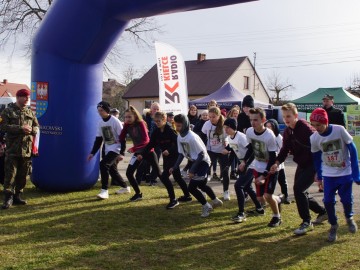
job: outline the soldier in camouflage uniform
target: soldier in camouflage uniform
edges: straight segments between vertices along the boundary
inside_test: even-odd
[[[25,186],[28,173],[31,166],[32,142],[34,137],[39,130],[39,125],[37,119],[31,109],[26,105],[29,100],[30,91],[26,89],[20,89],[16,95],[16,102],[11,104],[2,112],[0,120],[0,130],[6,133],[6,145],[5,168],[4,190],[5,196],[4,203],[2,207],[4,209],[8,209],[12,204],[23,205],[28,203],[20,198],[20,194]]]

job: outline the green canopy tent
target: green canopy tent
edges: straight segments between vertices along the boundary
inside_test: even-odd
[[[357,97],[344,90],[342,87],[337,87],[335,88],[320,88],[300,98],[296,99],[292,101],[297,107],[299,111],[306,112],[312,112],[316,108],[322,107],[322,98],[327,94],[334,96],[334,107],[338,108],[345,112],[346,112],[346,105],[356,105],[360,104],[360,98]]]

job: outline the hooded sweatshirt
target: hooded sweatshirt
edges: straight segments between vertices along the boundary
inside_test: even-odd
[[[293,160],[297,163],[299,167],[304,168],[309,166],[313,166],[313,160],[311,151],[310,136],[313,134],[314,130],[305,120],[299,119],[295,125],[294,129],[287,127],[284,132],[283,145],[277,158],[277,160],[280,164],[284,162],[289,153],[293,154]]]

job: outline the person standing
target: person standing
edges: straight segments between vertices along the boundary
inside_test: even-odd
[[[329,124],[335,124],[340,125],[346,128],[346,123],[344,114],[341,110],[334,108],[334,96],[327,94],[322,98],[323,108],[326,112],[328,116],[329,122]]]
[[[251,125],[249,115],[249,110],[252,108],[254,108],[254,99],[249,95],[248,95],[244,97],[241,105],[242,107],[242,112],[238,115],[237,124],[237,130],[245,134],[247,129],[247,128],[251,127]]]
[[[327,241],[332,242],[336,241],[338,225],[335,207],[336,200],[335,196],[337,190],[341,199],[348,228],[350,233],[356,233],[358,229],[357,225],[353,218],[353,198],[352,189],[353,181],[360,185],[357,151],[356,147],[351,136],[343,126],[329,124],[328,119],[328,115],[324,109],[318,108],[313,111],[310,117],[311,125],[315,128],[317,132],[313,133],[310,138],[311,144],[311,152],[313,153],[315,166],[317,173],[317,177],[318,181],[324,181],[324,202],[329,218],[330,228]]]
[[[39,131],[39,124],[37,119],[31,109],[27,105],[30,95],[30,91],[26,89],[17,90],[15,103],[10,103],[8,107],[2,112],[0,120],[0,130],[6,133],[5,173],[4,186],[4,190],[5,196],[2,208],[7,209],[13,205],[24,205],[28,203],[25,200],[21,199],[20,195],[26,185],[26,178],[31,167],[32,144],[34,137]]]
[[[110,114],[110,104],[104,101],[102,101],[97,104],[97,110],[101,119],[98,124],[98,128],[97,133],[92,150],[87,159],[89,162],[98,151],[104,142],[103,150],[104,152],[100,163],[101,185],[101,192],[96,196],[100,199],[108,199],[109,197],[108,189],[109,181],[109,174],[115,183],[119,184],[122,188],[115,193],[120,194],[130,193],[130,187],[128,187],[126,183],[119,173],[117,167],[117,160],[121,160],[124,158],[120,154],[121,145],[119,139],[123,127],[119,119]]]
[[[299,228],[294,231],[294,234],[299,235],[304,235],[309,231],[313,230],[313,223],[320,223],[328,219],[326,209],[319,204],[316,200],[309,195],[308,189],[312,184],[314,182],[315,172],[311,150],[310,137],[313,134],[314,130],[304,119],[298,119],[298,112],[295,104],[291,103],[287,103],[281,107],[284,122],[287,126],[283,135],[283,145],[276,159],[275,163],[271,168],[271,174],[277,171],[280,164],[284,162],[290,152],[292,153],[294,162],[297,163],[293,189],[298,212],[302,220]],[[311,219],[310,210],[318,214],[316,220],[312,223]]]

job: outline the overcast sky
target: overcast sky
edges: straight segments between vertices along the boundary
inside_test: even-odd
[[[355,74],[360,74],[360,17],[357,13],[360,9],[360,0],[261,0],[259,1],[213,9],[157,16],[157,23],[163,26],[164,33],[156,36],[157,40],[168,43],[176,48],[182,53],[185,60],[195,60],[198,52],[205,53],[208,59],[248,56],[253,62],[253,52],[257,54],[256,65],[257,71],[265,85],[268,77],[275,72],[294,86],[296,90],[286,93],[292,98],[300,97],[320,87],[329,87],[348,86],[351,77]],[[28,60],[15,55],[12,60],[8,61],[9,52],[0,51],[0,78],[15,82],[30,84],[30,69]],[[145,50],[136,48],[133,44],[124,44],[123,49],[127,55],[122,66],[115,69],[119,80],[123,71],[129,63],[140,69],[147,69],[155,64],[155,52],[153,48]]]

